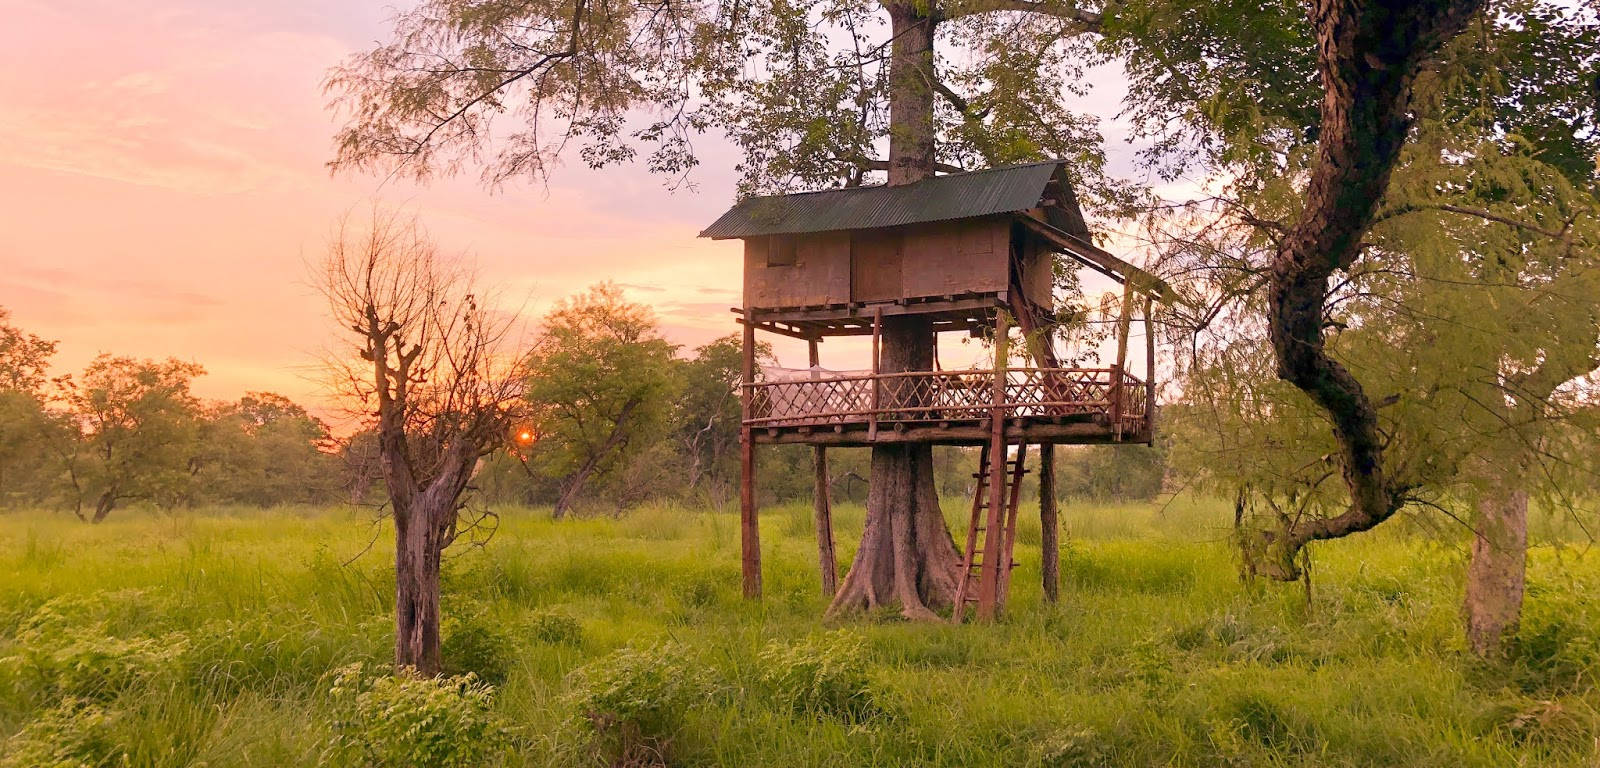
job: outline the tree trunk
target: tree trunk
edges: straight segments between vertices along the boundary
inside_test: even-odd
[[[1429,58],[1462,29],[1484,0],[1437,0],[1430,2],[1315,0],[1310,11],[1318,45],[1318,68],[1324,91],[1316,164],[1312,167],[1300,216],[1283,237],[1271,267],[1267,314],[1278,377],[1305,392],[1329,417],[1351,506],[1339,515],[1300,522],[1288,530],[1266,532],[1250,546],[1262,550],[1261,573],[1290,581],[1301,575],[1294,559],[1305,544],[1367,530],[1390,518],[1405,503],[1408,486],[1388,474],[1376,408],[1356,377],[1326,350],[1324,306],[1331,276],[1354,265],[1416,115],[1410,107],[1412,83]]]
[[[830,614],[897,605],[908,618],[939,619],[930,608],[949,605],[954,597],[960,558],[940,511],[934,479],[931,445],[880,445],[872,448],[866,525],[853,563],[829,610]],[[935,161],[933,44],[935,21],[911,3],[889,3],[892,40],[890,71],[888,184],[911,184],[932,175]],[[881,372],[932,370],[935,338],[929,322],[911,315],[883,319]]]
[[[103,521],[113,509],[116,501],[116,496],[110,491],[100,494],[96,502],[95,511],[90,521],[97,524]]]
[[[437,527],[429,522],[435,517],[420,509],[413,509],[402,514],[398,509],[395,514],[396,536],[395,570],[396,584],[396,630],[395,661],[397,669],[412,668],[419,676],[432,677],[439,673],[441,666],[440,614],[439,608],[441,544],[437,536]]]
[[[1504,653],[1507,643],[1515,633],[1521,614],[1525,585],[1528,495],[1522,488],[1497,484],[1483,492],[1476,504],[1476,529],[1467,576],[1464,610],[1468,643],[1473,653],[1482,658],[1496,658]]]
[[[939,619],[931,609],[952,604],[961,559],[942,516],[935,486],[931,445],[921,444],[876,445],[872,450],[866,525],[853,563],[829,610],[830,616],[856,610],[898,606],[905,617],[918,619]],[[933,333],[927,320],[913,316],[884,318],[882,371],[928,370],[932,365]]]

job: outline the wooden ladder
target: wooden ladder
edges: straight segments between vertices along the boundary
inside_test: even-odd
[[[1005,504],[997,545],[999,556],[993,560],[1001,566],[996,575],[993,594],[983,595],[982,574],[990,559],[983,546],[989,515],[991,446],[986,445],[981,449],[978,473],[974,473],[976,484],[952,618],[957,624],[963,620],[967,604],[990,601],[997,609],[1004,604],[1009,585],[1010,571],[1015,565],[1012,559],[1020,498],[1021,481],[1028,471],[1025,467],[1027,445],[1017,445],[1016,456],[1007,458],[998,479],[1003,485],[1002,492]]]

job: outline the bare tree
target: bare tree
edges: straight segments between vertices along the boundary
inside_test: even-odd
[[[440,254],[414,220],[376,212],[363,230],[342,223],[321,266],[320,284],[338,328],[356,345],[358,359],[337,356],[329,363],[345,396],[374,419],[382,472],[395,525],[396,627],[395,659],[397,667],[430,677],[440,670],[440,565],[442,552],[473,524],[462,517],[463,499],[479,459],[504,444],[522,394],[522,361],[508,355],[509,321],[494,319],[462,268]]]

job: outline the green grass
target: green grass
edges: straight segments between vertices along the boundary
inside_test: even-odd
[[[1231,509],[1181,498],[1167,505],[1066,506],[1061,603],[1045,604],[1038,585],[1038,521],[1024,521],[1008,618],[996,626],[930,626],[883,619],[823,627],[808,504],[771,508],[763,513],[766,600],[755,604],[739,599],[736,516],[668,507],[648,508],[623,518],[550,522],[541,510],[504,510],[501,530],[486,547],[451,552],[444,577],[447,633],[462,639],[446,651],[453,665],[499,680],[493,711],[514,730],[503,763],[543,767],[571,757],[574,671],[622,647],[676,643],[677,663],[711,681],[708,694],[685,707],[671,753],[675,764],[741,766],[1002,766],[1041,765],[1304,766],[1592,766],[1600,764],[1595,735],[1600,705],[1600,553],[1546,544],[1532,552],[1530,604],[1514,661],[1490,668],[1469,660],[1458,634],[1462,548],[1400,527],[1316,548],[1310,604],[1302,587],[1241,582],[1227,540]],[[0,517],[0,762],[21,765],[19,731],[77,745],[107,766],[314,766],[339,759],[330,749],[346,701],[329,693],[336,671],[354,662],[383,665],[391,652],[389,536],[353,510],[216,510],[170,516],[124,511],[98,527],[41,512]],[[848,720],[799,711],[773,692],[762,651],[840,628],[861,644],[877,716]],[[837,509],[842,564],[862,526],[861,509]]]

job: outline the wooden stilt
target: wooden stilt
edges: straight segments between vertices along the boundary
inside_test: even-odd
[[[741,506],[740,515],[743,594],[748,599],[760,599],[762,590],[758,512],[755,493],[755,446],[751,427],[741,425]],[[742,417],[746,424],[752,415],[752,385],[754,381],[755,329],[749,309],[744,310],[741,403]]]
[[[1116,360],[1112,370],[1111,415],[1111,427],[1117,440],[1121,440],[1125,418],[1127,398],[1124,392],[1123,377],[1125,372],[1132,303],[1134,298],[1132,281],[1124,282],[1124,291],[1118,319]]]
[[[871,363],[871,371],[874,378],[870,395],[870,402],[871,414],[869,415],[868,436],[869,441],[876,439],[878,427],[878,412],[880,408],[881,392],[881,382],[876,378],[880,372],[882,320],[882,306],[874,308],[872,332]]]
[[[980,620],[989,621],[996,618],[998,607],[999,569],[1003,567],[1001,539],[1006,496],[1005,470],[1007,457],[1004,433],[1005,415],[1006,366],[1009,353],[1009,334],[1008,317],[1003,310],[997,313],[995,347],[995,359],[991,414],[991,429],[988,474],[989,503],[985,525],[983,550],[984,560],[979,585],[978,616]]]
[[[1146,363],[1145,374],[1146,378],[1145,433],[1147,443],[1153,444],[1156,420],[1156,377],[1155,368],[1156,362],[1155,337],[1152,317],[1153,301],[1147,296],[1144,305],[1144,327],[1146,339]]]
[[[814,526],[817,538],[820,577],[823,596],[830,598],[836,595],[838,576],[831,519],[830,485],[825,446],[818,445],[813,448],[813,464],[815,480],[814,491]],[[817,339],[809,339],[809,364],[814,369],[820,365],[818,343]]]
[[[1059,527],[1055,480],[1054,444],[1045,443],[1039,446],[1040,457],[1039,494],[1041,529],[1041,575],[1043,591],[1046,601],[1053,603],[1058,600],[1059,586]]]
[[[1010,580],[1013,563],[1016,527],[1019,514],[1022,479],[1026,473],[1027,443],[1021,443],[1017,446],[1014,462],[1011,467],[1010,485],[1007,490],[1007,502],[1001,551],[996,567],[998,584],[996,605],[998,612],[1003,612],[1009,592]]]

